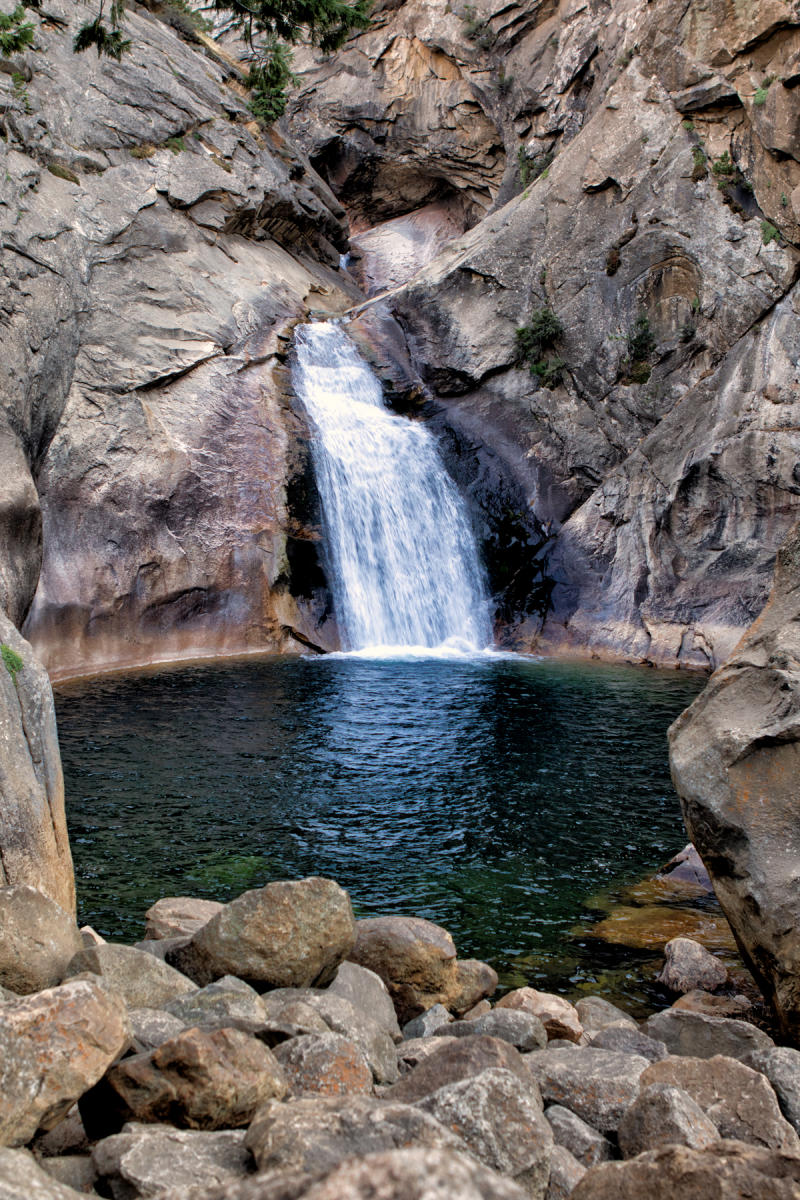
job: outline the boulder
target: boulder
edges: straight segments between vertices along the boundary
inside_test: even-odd
[[[711,992],[725,985],[728,979],[728,971],[722,962],[698,943],[689,938],[677,937],[667,943],[664,950],[665,962],[664,966],[656,978],[670,991],[678,993],[687,993],[697,989]]]
[[[77,1104],[75,1104],[57,1124],[47,1131],[38,1133],[31,1144],[31,1148],[38,1158],[84,1155],[89,1153],[89,1143]]]
[[[545,1200],[568,1200],[577,1185],[586,1173],[586,1167],[581,1163],[562,1145],[554,1144],[551,1152],[550,1176]]]
[[[591,1036],[590,1044],[598,1049],[614,1050],[639,1055],[652,1062],[668,1057],[669,1051],[665,1043],[650,1037],[636,1029],[631,1029],[626,1026],[611,1025]]]
[[[282,1067],[289,1086],[295,1096],[344,1096],[362,1093],[371,1094],[373,1089],[373,1075],[366,1057],[361,1049],[355,1043],[336,1033],[326,1032],[295,1037],[276,1047],[274,1055]]]
[[[29,1142],[38,1129],[51,1129],[78,1099],[100,1079],[115,1059],[127,1049],[132,1037],[123,1002],[97,984],[86,981],[74,981],[0,1008],[0,1145],[19,1146]]]
[[[575,1189],[570,1200],[677,1200],[756,1200],[796,1200],[800,1183],[800,1159],[774,1150],[760,1149],[734,1141],[725,1140],[701,1150],[680,1146],[666,1146],[621,1163],[607,1163],[591,1168]]]
[[[142,1053],[156,1048],[182,1032],[186,1025],[180,1018],[160,1009],[136,1008],[127,1010],[132,1034],[132,1047],[135,1053]]]
[[[224,976],[218,980],[198,990],[194,986],[191,991],[167,1002],[163,1007],[165,1012],[176,1017],[185,1025],[215,1023],[253,1031],[262,1029],[267,1019],[266,1007],[260,995],[247,984],[233,976]]]
[[[408,1040],[433,1036],[441,1036],[441,1032],[444,1026],[453,1021],[452,1015],[442,1004],[436,1003],[416,1017],[404,1024],[402,1031],[403,1038]]]
[[[345,1162],[320,1182],[313,1184],[302,1194],[303,1200],[378,1200],[459,1200],[525,1200],[527,1192],[515,1182],[476,1162],[473,1158],[443,1149],[411,1148],[391,1151]]]
[[[736,1060],[722,1056],[712,1058],[670,1057],[649,1066],[640,1078],[640,1087],[644,1089],[655,1083],[666,1083],[686,1091],[719,1130],[720,1136],[794,1154],[800,1151],[798,1135],[781,1113],[775,1093],[765,1077]]]
[[[376,1083],[394,1083],[398,1076],[397,1057],[394,1040],[389,1033],[364,1010],[355,1006],[344,997],[332,995],[329,990],[309,994],[305,1002],[322,1018],[329,1030],[349,1039],[359,1047],[366,1058]]]
[[[40,1164],[50,1177],[80,1193],[85,1194],[94,1192],[98,1177],[90,1154],[76,1154],[74,1155],[54,1156],[40,1160]]]
[[[399,1022],[402,1026],[437,1003],[444,1004],[460,990],[456,967],[456,949],[450,934],[441,927],[421,918],[391,916],[364,919],[356,922],[356,941],[349,955],[350,960],[375,972],[385,983],[395,1005]]]
[[[766,1050],[755,1051],[748,1055],[744,1061],[746,1065],[766,1076],[775,1091],[782,1113],[798,1132],[800,1132],[800,1051],[787,1047],[773,1047]]]
[[[61,982],[68,963],[82,948],[83,943],[74,916],[40,891],[29,885],[0,887],[0,985],[17,994],[28,994],[52,987]]]
[[[385,1094],[387,1098],[408,1102],[417,1101],[448,1084],[471,1078],[490,1068],[510,1069],[524,1084],[530,1085],[531,1077],[526,1064],[530,1058],[524,1059],[514,1047],[498,1039],[486,1035],[450,1040],[425,1057],[415,1068],[388,1089]]]
[[[397,1048],[398,1054],[398,1064],[401,1074],[406,1074],[426,1059],[446,1045],[453,1045],[457,1039],[449,1037],[432,1037],[416,1038],[405,1041]]]
[[[197,986],[184,975],[153,956],[123,944],[103,943],[80,949],[70,962],[65,972],[65,979],[91,972],[102,977],[104,985],[123,997],[129,1008],[160,1008],[179,996],[184,996],[197,992]]]
[[[605,1137],[570,1110],[560,1105],[550,1105],[545,1110],[545,1116],[552,1129],[555,1143],[567,1149],[576,1160],[585,1168],[610,1159],[614,1156],[612,1144]]]
[[[462,1015],[461,1020],[472,1020],[485,1015],[492,1011],[492,1005],[488,1000],[483,999]]]
[[[588,1034],[596,1033],[605,1028],[612,1026],[620,1026],[632,1029],[638,1029],[637,1023],[627,1014],[610,1002],[599,996],[588,996],[580,999],[576,1002],[575,1007],[582,1028]]]
[[[719,1055],[735,1058],[740,1058],[757,1049],[767,1049],[774,1044],[768,1034],[745,1021],[707,1015],[682,1009],[671,1008],[650,1016],[642,1027],[642,1032],[656,1040],[665,1042],[671,1054],[710,1058]]]
[[[558,1104],[569,1108],[595,1129],[603,1133],[615,1132],[624,1113],[638,1094],[640,1077],[649,1064],[647,1059],[639,1055],[601,1049],[590,1046],[571,1049],[546,1049],[527,1055],[524,1061],[538,1082],[545,1102]]]
[[[692,844],[688,843],[672,860],[659,870],[657,877],[672,882],[686,883],[694,886],[700,891],[712,894],[713,889],[707,869],[696,849]]]
[[[172,951],[167,960],[202,986],[230,973],[258,988],[321,986],[330,981],[353,945],[355,927],[349,897],[335,882],[317,876],[297,881],[272,883],[263,888],[246,892],[228,904],[196,932],[189,943]]]
[[[456,960],[456,976],[454,985],[445,1002],[448,1009],[460,1017],[482,1000],[494,994],[498,984],[498,975],[490,965],[479,960],[460,960]]]
[[[719,1140],[719,1132],[714,1124],[686,1091],[668,1084],[652,1084],[643,1088],[622,1118],[618,1130],[619,1147],[624,1158],[632,1158],[639,1154],[667,1144],[677,1144],[700,1150]]]
[[[669,729],[671,770],[688,830],[712,876],[714,888],[748,964],[790,1041],[800,1038],[800,895],[797,885],[798,810],[796,781],[800,772],[800,670],[796,646],[800,568],[800,525],[796,525],[778,551],[772,592],[768,604],[722,668],[716,672],[703,692]]]
[[[523,1052],[541,1049],[547,1044],[547,1034],[540,1020],[530,1013],[520,1010],[495,1008],[485,1015],[469,1020],[461,1020],[440,1026],[435,1032],[440,1035],[456,1037],[483,1035],[495,1037],[507,1042]]]
[[[169,1187],[185,1185],[188,1181],[201,1180],[206,1185],[229,1182],[250,1175],[252,1168],[250,1155],[245,1146],[244,1130],[198,1131],[128,1123],[120,1133],[106,1138],[97,1143],[92,1152],[93,1164],[105,1190],[116,1200],[141,1200],[158,1196]]]
[[[328,987],[328,993],[350,1001],[355,1007],[368,1013],[396,1042],[401,1040],[401,1033],[393,1003],[385,983],[375,972],[350,961],[345,961],[339,965],[335,978]]]
[[[525,986],[508,993],[497,1002],[496,1009],[506,1008],[525,1011],[537,1017],[542,1023],[550,1039],[561,1038],[577,1043],[584,1032],[576,1008],[562,997]]]
[[[550,1171],[550,1158],[553,1140],[551,1128],[543,1116],[539,1091],[532,1079],[526,1081],[506,1069],[490,1068],[472,1077],[448,1084],[418,1101],[418,1106],[433,1116],[446,1128],[456,1130],[471,1152],[484,1164],[516,1180],[534,1200],[544,1200]]]
[[[37,1161],[32,1154],[23,1150],[0,1148],[0,1200],[81,1200],[82,1193],[51,1176]]]
[[[713,995],[705,991],[696,989],[679,996],[672,1005],[673,1010],[694,1012],[709,1016],[743,1018],[751,1011],[753,1006],[750,1000],[742,995]]]
[[[222,910],[224,905],[216,901],[205,899],[185,897],[166,897],[160,899],[148,909],[145,915],[145,940],[160,939],[194,935],[205,923]]]
[[[208,1130],[240,1127],[249,1123],[259,1106],[270,1099],[283,1097],[288,1089],[284,1072],[269,1049],[254,1037],[235,1029],[202,1030],[196,1028],[185,1031],[149,1052],[124,1059],[109,1071],[101,1086],[81,1101],[81,1111],[88,1131],[92,1134],[101,1129],[106,1133],[115,1123],[118,1129],[125,1121],[166,1122],[181,1128]]]
[[[311,1176],[329,1172],[345,1159],[407,1146],[465,1150],[461,1137],[415,1106],[359,1095],[348,1096],[306,1097],[287,1104],[273,1102],[261,1107],[246,1134],[246,1143],[260,1171],[297,1171]]]

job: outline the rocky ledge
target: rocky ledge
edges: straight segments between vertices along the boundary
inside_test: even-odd
[[[3,888],[0,948],[0,1195],[5,1200],[69,1200],[88,1194],[124,1200],[536,1200],[665,1197],[688,1194],[720,1200],[788,1200],[800,1191],[800,1055],[745,1021],[707,1011],[727,977],[718,960],[684,938],[668,946],[664,986],[695,1000],[654,1015],[641,1025],[601,996],[584,997],[573,1006],[565,998],[522,987],[491,1003],[498,977],[487,964],[460,959],[447,931],[414,916],[354,919],[348,895],[333,881],[314,877],[253,890],[226,904],[191,898],[163,898],[148,911],[144,939],[135,946],[108,943],[30,886]]]

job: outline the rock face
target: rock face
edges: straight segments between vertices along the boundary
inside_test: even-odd
[[[187,945],[168,954],[168,960],[201,986],[230,973],[260,988],[321,986],[332,980],[339,965],[352,949],[355,926],[348,894],[331,880],[311,877],[301,881],[272,883],[263,888],[246,892],[228,904],[197,931]]]
[[[83,943],[74,917],[35,888],[24,885],[13,887],[0,887],[0,912],[2,916],[0,927],[0,985],[18,994],[37,992],[60,983],[71,959],[81,951]]]
[[[795,1040],[800,1034],[800,901],[797,888],[800,836],[796,799],[800,756],[800,647],[797,632],[800,609],[800,529],[798,525],[779,551],[770,602],[731,658],[670,730],[671,767],[687,827],[713,877],[715,889],[746,960],[776,1012],[786,1035]]]

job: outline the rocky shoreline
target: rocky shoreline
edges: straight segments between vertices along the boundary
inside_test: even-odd
[[[4,918],[0,941],[0,1199],[71,1200],[86,1193],[121,1200],[501,1200],[665,1196],[795,1198],[800,1189],[800,1054],[739,1017],[724,964],[688,938],[669,942],[660,982],[680,999],[640,1024],[598,994],[571,1002],[525,986],[492,1001],[498,977],[487,963],[459,959],[448,931],[421,918],[396,916],[355,920],[348,895],[332,880],[313,877],[248,891],[227,904],[185,897],[160,899],[147,913],[144,939],[134,946],[108,943],[30,885],[0,888]]]

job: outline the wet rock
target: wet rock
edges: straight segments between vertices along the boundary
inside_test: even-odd
[[[0,1008],[0,1145],[19,1146],[29,1142],[38,1129],[51,1129],[82,1094],[92,1087],[130,1043],[130,1028],[122,1001],[99,986],[86,981],[74,981]]]
[[[765,1077],[732,1058],[718,1056],[713,1058],[671,1057],[649,1066],[639,1079],[642,1090],[655,1083],[665,1083],[682,1089],[687,1092],[719,1130],[720,1137],[738,1140],[795,1154],[800,1153],[800,1143],[794,1129],[781,1114],[776,1095]]]
[[[656,979],[669,990],[678,993],[686,993],[697,989],[710,992],[725,985],[728,979],[728,972],[723,963],[698,943],[688,938],[679,937],[672,940],[665,945],[665,964]]]
[[[713,893],[713,888],[706,868],[695,847],[690,842],[687,846],[658,872],[658,877],[675,882],[684,882],[694,885],[700,890],[707,893]]]
[[[642,1025],[642,1031],[647,1035],[664,1042],[672,1054],[711,1058],[717,1054],[733,1058],[740,1058],[756,1049],[766,1049],[775,1044],[765,1032],[746,1022],[722,1017],[715,1017],[680,1009],[670,1008],[652,1016]]]
[[[574,1189],[586,1173],[586,1167],[581,1163],[562,1145],[554,1144],[551,1155],[550,1174],[546,1196],[546,1200],[568,1200]]]
[[[640,1077],[649,1064],[642,1056],[597,1048],[591,1046],[572,1049],[547,1049],[526,1055],[525,1062],[539,1084],[545,1103],[555,1103],[569,1108],[595,1129],[603,1133],[615,1132],[624,1113],[638,1094]]]
[[[313,1175],[330,1171],[345,1159],[411,1145],[463,1150],[464,1145],[459,1136],[417,1107],[365,1096],[303,1098],[289,1104],[271,1103],[260,1109],[248,1130],[246,1143],[260,1171],[298,1171]]]
[[[401,1040],[401,1034],[394,1006],[385,983],[375,972],[350,961],[345,961],[339,965],[335,978],[327,990],[329,994],[339,996],[351,1002],[355,1007],[368,1013],[396,1042]]]
[[[98,1178],[91,1155],[87,1154],[77,1155],[54,1156],[40,1160],[40,1164],[47,1174],[60,1183],[69,1187],[82,1194],[93,1193]]]
[[[104,943],[90,947],[84,947],[72,958],[65,972],[65,979],[90,972],[102,977],[104,985],[123,997],[130,1008],[160,1008],[177,997],[195,993],[197,986],[183,974],[148,954],[127,945]]]
[[[634,1029],[638,1028],[637,1024],[631,1017],[616,1006],[599,996],[586,996],[577,1001],[575,1007],[582,1028],[588,1034],[595,1033],[610,1026],[619,1026]]]
[[[372,1071],[364,1053],[355,1043],[336,1033],[328,1032],[295,1037],[275,1048],[275,1055],[282,1068],[294,1096],[344,1096],[362,1093],[371,1094],[373,1085]]]
[[[523,987],[508,993],[498,1001],[496,1009],[507,1008],[529,1012],[541,1021],[549,1038],[563,1038],[577,1043],[583,1034],[583,1029],[575,1007],[562,997],[527,987]]]
[[[766,1076],[775,1091],[782,1113],[798,1132],[800,1132],[800,1051],[787,1047],[773,1047],[769,1049],[755,1051],[746,1056],[744,1061],[746,1065]]]
[[[441,1004],[437,1003],[404,1025],[402,1031],[403,1038],[407,1040],[435,1036],[441,1036],[443,1027],[453,1021],[452,1014]]]
[[[530,1084],[531,1077],[526,1064],[530,1059],[524,1059],[514,1047],[498,1039],[486,1035],[449,1040],[424,1058],[411,1072],[403,1077],[386,1092],[386,1098],[407,1102],[415,1102],[449,1084],[472,1078],[487,1069],[498,1068],[510,1070],[525,1084]]]
[[[483,1035],[495,1037],[507,1042],[523,1052],[541,1049],[547,1044],[547,1034],[540,1020],[527,1011],[496,1008],[485,1015],[474,1018],[470,1021],[462,1020],[440,1026],[435,1032],[440,1035],[457,1037]]]
[[[187,994],[179,996],[163,1005],[164,1011],[176,1017],[185,1025],[198,1025],[208,1023],[228,1024],[239,1029],[257,1031],[263,1027],[267,1018],[266,1008],[259,994],[245,982],[232,976],[225,976],[199,990],[194,988]]]
[[[148,909],[145,915],[145,939],[160,939],[192,935],[224,907],[220,902],[205,899],[185,897],[163,897]]]
[[[39,1165],[34,1157],[26,1151],[0,1148],[0,1200],[80,1200],[81,1194],[70,1186],[57,1180]]]
[[[74,916],[36,888],[24,885],[0,887],[0,911],[2,915],[0,926],[0,985],[17,994],[29,994],[59,984],[69,962],[82,948],[82,942]]]
[[[701,1150],[719,1140],[719,1132],[714,1124],[686,1091],[668,1084],[653,1084],[642,1089],[621,1120],[618,1131],[619,1146],[624,1158],[632,1158],[639,1154],[666,1144],[678,1144]]]
[[[272,883],[263,888],[246,892],[228,904],[195,933],[187,945],[171,952],[167,959],[201,986],[230,973],[259,988],[321,986],[331,980],[338,966],[351,950],[354,936],[354,923],[349,897],[335,882],[317,877],[297,881]]]
[[[127,1010],[132,1033],[133,1048],[136,1053],[142,1053],[156,1048],[182,1032],[187,1024],[179,1018],[161,1009],[136,1008]]]
[[[519,1182],[530,1196],[543,1200],[547,1187],[553,1138],[551,1129],[544,1117],[538,1088],[532,1079],[525,1081],[508,1070],[491,1068],[472,1077],[448,1084],[418,1101],[418,1106],[432,1115],[446,1128],[456,1130],[473,1154],[483,1163]]]
[[[757,1197],[761,1200],[795,1200],[800,1180],[800,1158],[774,1151],[755,1148],[735,1141],[724,1140],[702,1150],[679,1146],[669,1146],[640,1155],[626,1162],[602,1164],[589,1171],[573,1192],[572,1200],[667,1200],[679,1197],[696,1197],[700,1200],[747,1200]]]
[[[161,1126],[152,1126],[130,1123],[120,1133],[104,1139],[93,1148],[92,1157],[97,1174],[114,1200],[136,1200],[159,1196],[167,1188],[198,1180],[209,1186],[242,1178],[250,1174],[252,1167],[250,1155],[245,1146],[245,1131],[225,1130],[213,1132],[179,1130]]]
[[[612,1144],[595,1129],[570,1110],[560,1105],[549,1105],[544,1114],[552,1129],[555,1142],[568,1150],[575,1159],[585,1168],[610,1159],[614,1156]]]
[[[620,1051],[641,1056],[649,1061],[654,1062],[667,1057],[669,1053],[666,1044],[642,1033],[637,1029],[630,1029],[626,1026],[612,1025],[591,1036],[590,1045],[600,1049]]]
[[[109,1071],[102,1085],[82,1101],[81,1110],[87,1129],[93,1132],[116,1123],[118,1129],[126,1120],[170,1123],[180,1128],[207,1130],[242,1127],[249,1122],[260,1105],[287,1093],[287,1082],[283,1071],[270,1050],[254,1037],[235,1029],[200,1030],[189,1029],[148,1053],[124,1059]]]
[[[448,999],[457,992],[456,949],[450,934],[441,927],[420,918],[398,917],[370,918],[356,922],[356,941],[349,956],[352,961],[373,971],[384,981],[393,1000],[400,1024],[404,1025],[437,1003],[447,1004]]]

